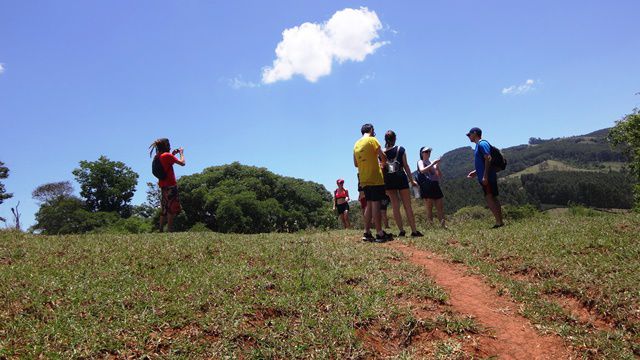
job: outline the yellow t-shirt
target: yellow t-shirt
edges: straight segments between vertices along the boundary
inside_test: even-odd
[[[368,186],[373,186],[384,185],[384,178],[378,160],[378,149],[380,148],[380,144],[375,137],[365,136],[355,143],[354,149],[354,153],[358,168],[360,184],[361,187]]]

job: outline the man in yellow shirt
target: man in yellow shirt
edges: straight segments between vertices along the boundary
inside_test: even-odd
[[[358,169],[360,185],[364,192],[367,204],[364,215],[364,223],[365,229],[363,241],[368,241],[383,242],[391,240],[391,236],[383,231],[381,224],[380,201],[384,199],[385,194],[384,177],[381,169],[386,163],[387,159],[379,143],[375,137],[375,132],[372,124],[364,124],[361,129],[362,137],[354,144],[354,164]],[[371,220],[373,219],[377,233],[375,239],[371,233]]]

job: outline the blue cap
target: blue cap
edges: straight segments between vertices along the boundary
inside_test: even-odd
[[[483,135],[482,134],[482,130],[481,129],[477,127],[474,127],[469,130],[469,131],[466,135],[466,136],[470,136],[471,134],[475,134],[479,136]]]

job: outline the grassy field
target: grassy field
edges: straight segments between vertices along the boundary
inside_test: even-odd
[[[402,261],[397,254],[378,246],[362,243],[354,232],[347,236],[340,232],[310,234],[241,236],[208,233],[156,234],[137,236],[100,235],[59,237],[23,236],[5,232],[0,237],[0,358],[35,358],[140,357],[145,355],[172,358],[362,358],[374,356],[363,342],[387,342],[393,354],[406,352],[414,333],[440,327],[449,336],[461,336],[466,332],[476,332],[473,320],[452,313],[443,305],[448,296],[414,267]],[[411,310],[411,303],[426,303],[434,305],[429,318],[416,319]],[[449,351],[449,342],[434,342],[433,354]]]
[[[508,226],[499,230],[483,230],[492,222],[488,217],[480,220],[467,219],[464,223],[452,224],[452,231],[440,230],[429,231],[424,239],[405,241],[417,247],[444,254],[453,261],[466,264],[476,273],[483,274],[498,293],[509,294],[522,305],[520,312],[534,323],[542,331],[559,334],[585,358],[632,359],[640,356],[640,237],[640,217],[636,214],[608,214],[580,208],[564,212],[543,213],[531,218],[511,221]],[[592,317],[590,322],[583,317]]]
[[[485,331],[471,319],[447,306],[447,294],[398,253],[377,244],[362,243],[356,230],[296,234],[228,235],[205,233],[47,237],[0,232],[0,358],[110,358],[140,357],[189,358],[371,358],[375,357],[464,359],[473,357],[474,336]],[[573,211],[565,214],[542,215],[512,221],[503,229],[489,231],[490,219],[452,221],[450,230],[426,229],[426,238],[401,240],[468,265],[470,270],[484,275],[498,294],[509,294],[522,305],[519,311],[544,332],[557,333],[584,358],[632,359],[640,354],[640,264],[640,216]],[[592,312],[600,321],[592,323],[579,319],[566,305],[570,300]],[[420,333],[421,344],[412,341]]]

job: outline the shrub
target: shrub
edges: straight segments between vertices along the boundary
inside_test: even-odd
[[[534,217],[540,213],[534,206],[528,204],[526,205],[517,206],[513,205],[504,205],[503,209],[504,218],[512,220],[517,220]]]
[[[209,229],[204,223],[198,222],[192,226],[189,230],[189,232],[210,232],[213,231]]]
[[[454,218],[461,221],[468,220],[482,219],[490,216],[491,214],[489,210],[481,206],[469,206],[459,209],[453,216]]]

